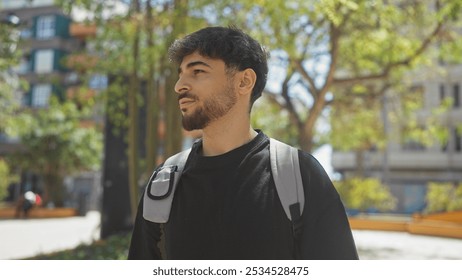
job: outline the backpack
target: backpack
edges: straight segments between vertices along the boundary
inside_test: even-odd
[[[292,233],[294,238],[294,242],[296,258],[300,257],[299,244],[302,227],[301,216],[303,212],[305,200],[297,149],[270,137],[270,160],[272,175],[274,180],[278,195],[286,215],[292,224]],[[143,205],[143,216],[146,220],[157,223],[165,223],[168,221],[175,190],[191,150],[189,149],[172,156],[166,160],[163,166],[154,171],[149,180],[145,190]]]

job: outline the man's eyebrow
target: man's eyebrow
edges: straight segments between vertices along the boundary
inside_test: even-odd
[[[189,68],[193,67],[197,65],[202,65],[209,68],[213,68],[210,65],[202,61],[191,61],[193,62],[189,62],[185,67],[185,68]],[[182,73],[182,71],[181,67],[178,67],[178,74]]]

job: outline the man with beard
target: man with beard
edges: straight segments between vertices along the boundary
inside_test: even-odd
[[[178,71],[179,75],[175,88],[183,118],[183,127],[188,131],[202,129],[202,138],[193,145],[175,191],[164,196],[172,198],[170,213],[165,223],[152,222],[143,215],[144,205],[158,201],[141,198],[129,251],[129,259],[295,259],[358,259],[357,253],[344,208],[339,196],[321,165],[309,154],[299,150],[300,169],[305,197],[305,205],[301,216],[302,226],[300,242],[295,242],[292,225],[285,213],[276,189],[270,166],[269,138],[261,131],[252,129],[250,122],[250,114],[253,103],[261,96],[267,80],[267,53],[256,40],[236,28],[210,27],[198,31],[174,42],[169,50],[170,59],[179,65]],[[152,177],[158,176],[163,166],[159,166]]]

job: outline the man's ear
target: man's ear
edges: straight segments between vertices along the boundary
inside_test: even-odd
[[[251,94],[254,87],[257,79],[256,74],[253,69],[249,68],[247,68],[240,73],[239,78],[239,82],[238,86],[240,95],[241,94]]]

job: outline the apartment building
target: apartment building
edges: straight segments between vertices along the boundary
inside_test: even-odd
[[[438,69],[434,68],[412,75],[412,93],[420,96],[423,107],[417,114],[418,123],[424,128],[430,118],[436,118],[438,123],[447,129],[447,139],[443,142],[434,141],[430,146],[419,142],[406,140],[402,133],[402,129],[396,124],[387,119],[385,125],[389,141],[384,151],[367,151],[364,156],[365,176],[379,178],[389,186],[394,196],[398,197],[398,204],[395,212],[409,214],[423,210],[425,206],[425,198],[429,182],[449,182],[457,184],[462,183],[462,95],[461,91],[462,81],[462,65],[441,65]],[[357,165],[357,159],[354,152],[344,152],[334,151],[332,157],[332,163],[334,170],[346,177],[353,176]],[[446,112],[435,115],[435,109],[444,103],[445,99],[451,99],[452,104]],[[397,102],[389,98],[384,107],[386,111],[393,110],[392,102]]]
[[[46,109],[52,96],[56,96],[62,100],[68,97],[81,82],[78,74],[67,68],[64,62],[70,55],[85,48],[85,42],[79,34],[73,34],[71,29],[72,19],[67,15],[56,5],[54,0],[0,0],[0,16],[16,15],[20,20],[20,24],[16,27],[20,34],[17,48],[21,50],[22,56],[19,64],[13,70],[16,76],[29,83],[28,91],[16,93],[22,101],[22,106],[39,109]],[[68,202],[70,206],[84,203],[87,209],[89,203],[95,207],[96,202],[91,195],[99,185],[100,174],[92,172],[75,177],[70,177],[66,179],[67,190],[70,195]],[[35,174],[25,171],[21,176],[21,182],[10,197],[11,201],[17,199],[20,192],[29,189],[37,191],[43,190],[41,179]],[[0,135],[0,155],[8,153],[20,147],[20,140],[8,138],[4,135]],[[105,81],[100,77],[96,77],[90,81],[90,87],[100,88],[105,86]]]
[[[19,66],[16,67],[15,72],[30,84],[30,88],[28,92],[23,92],[23,105],[40,108],[40,107],[47,107],[50,96],[56,95],[64,99],[66,87],[76,81],[72,74],[66,68],[62,62],[67,55],[81,48],[77,39],[70,36],[69,29],[71,19],[61,11],[59,7],[55,6],[53,0],[30,1],[26,0],[0,0],[1,13],[6,14],[15,14],[20,20],[19,31],[20,29],[20,38],[19,47],[22,52],[22,57]]]

